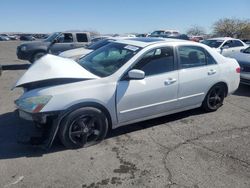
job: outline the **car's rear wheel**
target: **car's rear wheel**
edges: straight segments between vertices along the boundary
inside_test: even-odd
[[[210,112],[215,111],[223,105],[223,103],[226,93],[226,89],[224,85],[222,84],[216,84],[209,90],[203,102],[202,106],[205,111]]]
[[[34,54],[31,59],[30,62],[33,63],[37,60],[39,59],[47,53],[44,52],[38,52]]]
[[[98,143],[105,138],[106,135],[108,130],[108,121],[105,115],[101,110],[91,107],[84,107],[79,109],[72,112],[65,117],[60,125],[59,132],[59,137],[64,146],[71,149],[77,148],[86,147],[97,144]]]

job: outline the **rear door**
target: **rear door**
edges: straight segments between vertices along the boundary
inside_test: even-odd
[[[166,113],[177,108],[178,74],[175,63],[173,47],[163,47],[154,49],[145,54],[142,58],[132,69],[137,69],[141,70],[145,72],[145,78],[141,80],[131,80],[123,79],[119,81],[117,88],[117,94],[116,98],[117,104],[117,111],[119,123],[129,122],[137,119],[141,119],[156,116],[162,113]]]
[[[75,46],[73,34],[71,33],[63,33],[58,37],[58,41],[54,44],[52,45],[50,49],[52,54],[58,55],[60,53],[64,51],[76,48]]]
[[[220,69],[218,65],[211,55],[203,48],[198,46],[179,46],[177,52],[178,50],[179,62],[179,88],[178,97],[181,108],[184,107],[193,106],[201,104],[207,92],[217,81],[220,73]]]

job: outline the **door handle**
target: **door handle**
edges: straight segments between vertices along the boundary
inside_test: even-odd
[[[174,83],[178,80],[174,78],[168,78],[168,79],[164,81],[165,86],[166,85],[169,85]]]
[[[217,71],[213,69],[212,69],[208,71],[208,75],[212,75],[216,73]]]

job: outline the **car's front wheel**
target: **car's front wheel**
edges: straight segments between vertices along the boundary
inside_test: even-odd
[[[37,60],[39,59],[47,53],[44,52],[38,52],[34,54],[31,59],[30,62],[33,63]]]
[[[223,105],[223,103],[226,93],[226,89],[224,85],[222,84],[216,84],[209,90],[203,102],[202,106],[205,111],[210,112],[215,111]]]
[[[65,117],[60,125],[59,132],[59,137],[64,146],[71,149],[85,147],[87,147],[98,143],[105,138],[106,135],[108,130],[108,122],[107,118],[104,113],[100,110],[96,108],[90,107],[83,107],[72,112]]]

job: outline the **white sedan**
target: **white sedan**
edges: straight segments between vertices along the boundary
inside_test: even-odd
[[[193,42],[174,39],[146,38],[136,38],[124,40],[117,40],[96,50],[82,58],[78,63],[72,60],[51,55],[47,55],[38,60],[16,83],[16,87],[23,87],[25,92],[16,102],[20,117],[37,122],[41,126],[51,127],[50,133],[46,143],[50,146],[57,133],[63,144],[68,148],[76,148],[96,144],[106,136],[109,128],[113,129],[124,125],[195,108],[201,107],[206,111],[215,111],[222,106],[224,98],[238,88],[240,77],[240,67],[236,60],[224,57],[205,45]]]
[[[230,55],[236,52],[240,52],[240,50],[244,49],[249,46],[240,40],[228,37],[221,37],[219,38],[213,38],[205,40],[202,41],[202,43],[207,45],[212,48],[217,49],[215,50],[223,55],[223,56],[230,57]]]

